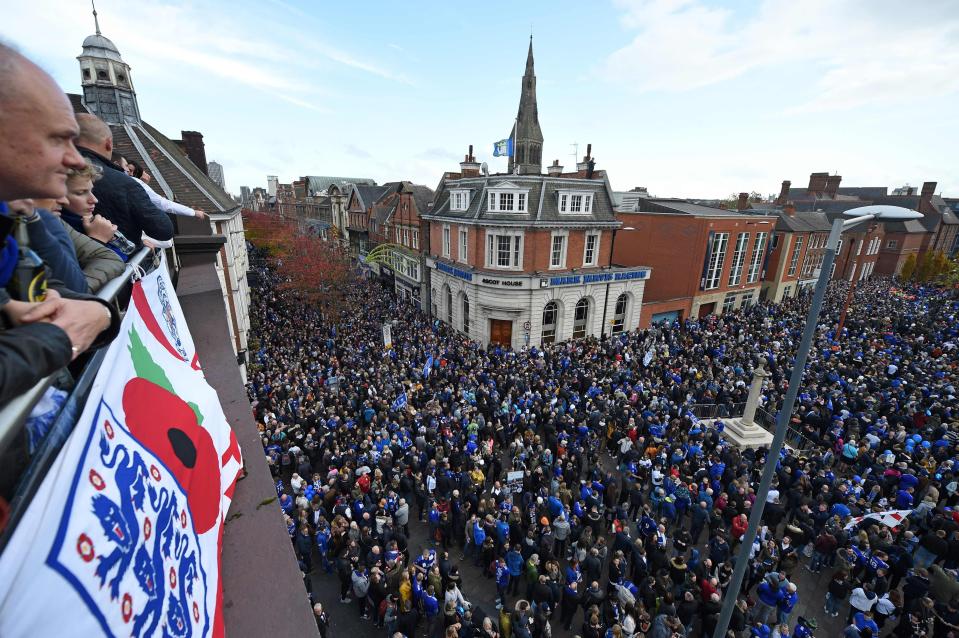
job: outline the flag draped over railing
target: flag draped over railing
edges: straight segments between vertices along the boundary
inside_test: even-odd
[[[0,559],[0,635],[7,637],[61,635],[153,636],[163,634],[198,637],[223,636],[220,558],[225,518],[243,462],[238,443],[224,416],[216,391],[206,382],[187,326],[164,263],[133,286],[131,303],[116,340],[109,347],[78,422],[27,509]]]

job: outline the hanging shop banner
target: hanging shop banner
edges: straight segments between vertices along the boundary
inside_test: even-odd
[[[224,521],[242,465],[238,443],[223,414],[216,391],[207,384],[164,262],[133,286],[132,299],[119,335],[109,348],[79,420],[26,511],[0,559],[0,637],[13,638],[32,636],[144,636],[223,637],[220,561]]]

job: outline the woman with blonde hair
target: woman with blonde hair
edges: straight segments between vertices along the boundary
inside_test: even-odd
[[[72,169],[68,175],[67,183],[68,195],[60,200],[46,199],[10,202],[11,210],[19,212],[26,226],[31,248],[35,250],[56,277],[69,289],[80,293],[95,292],[107,282],[123,272],[123,262],[107,247],[75,229],[61,217],[61,209],[76,202],[75,207],[91,206],[97,202],[92,193],[92,184],[98,176],[97,171],[88,163],[83,170]],[[101,218],[97,221],[102,225],[106,221]]]

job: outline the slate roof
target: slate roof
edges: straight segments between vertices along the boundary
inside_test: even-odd
[[[410,186],[415,205],[417,209],[418,214],[425,214],[429,212],[434,199],[434,190],[424,185],[412,184]]]
[[[462,220],[477,223],[494,223],[500,225],[518,225],[526,227],[539,225],[564,226],[600,225],[614,227],[619,225],[614,214],[613,194],[606,179],[596,179],[557,177],[545,175],[523,175],[499,174],[489,176],[444,178],[437,189],[433,206],[426,215],[421,209],[420,214],[426,218],[456,221]],[[508,188],[512,185],[527,191],[527,213],[488,212],[489,189],[500,187]],[[558,208],[560,190],[590,192],[594,194],[591,214],[560,214]],[[471,191],[469,204],[466,211],[450,211],[449,204],[450,190],[467,190]]]
[[[365,185],[376,186],[375,180],[368,178],[342,177],[334,176],[306,176],[309,191],[315,193],[325,193],[329,189],[331,185],[335,184],[342,189],[350,185]]]
[[[367,210],[375,204],[381,198],[396,187],[397,183],[393,182],[379,186],[362,183],[352,185],[352,192],[356,192],[360,205],[363,210]]]
[[[75,114],[90,113],[90,110],[84,105],[82,101],[82,97],[78,94],[68,93],[67,95],[71,103],[71,105]]]
[[[754,217],[749,212],[726,209],[696,203],[681,199],[651,198],[641,201],[640,206],[640,211],[650,213],[680,214],[698,217]]]
[[[793,232],[827,232],[831,230],[831,221],[825,213],[815,212],[808,212],[798,213],[792,216],[780,212],[776,225],[776,231]]]

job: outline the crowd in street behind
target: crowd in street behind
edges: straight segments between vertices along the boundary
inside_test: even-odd
[[[804,321],[809,294],[652,329],[515,350],[471,341],[370,281],[361,278],[336,306],[324,312],[277,290],[277,277],[253,249],[255,347],[247,385],[287,528],[304,572],[324,571],[356,611],[314,609],[325,636],[334,617],[354,612],[393,637],[550,636],[554,630],[592,638],[710,636],[725,597],[737,597],[730,630],[732,636],[809,636],[826,618],[842,616],[844,636],[945,637],[959,630],[959,522],[956,470],[956,302],[944,290],[899,285],[879,277],[860,283],[839,346],[834,329],[847,284],[832,283],[792,424],[805,440],[801,452],[789,447],[780,458],[741,592],[726,591],[766,457],[766,450],[741,450],[725,442],[716,423],[689,418],[693,406],[712,403],[729,412],[745,400],[754,368],[761,363],[770,374],[762,393],[764,410],[778,412]],[[495,582],[499,605],[475,617],[461,575],[476,568]],[[869,519],[847,529],[851,517],[896,509],[914,512],[893,529]],[[800,591],[795,581],[799,568],[825,574],[817,591]],[[424,546],[410,544],[410,525],[425,525],[430,541]],[[820,596],[813,614],[797,615],[800,597]],[[383,348],[382,323],[392,322],[392,348]],[[523,481],[512,490],[507,472],[523,471]]]

